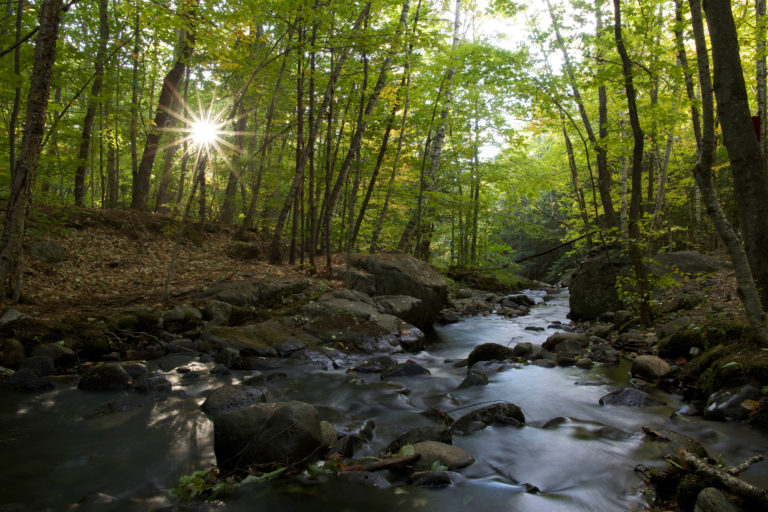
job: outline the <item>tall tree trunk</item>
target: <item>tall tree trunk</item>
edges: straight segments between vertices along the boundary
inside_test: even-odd
[[[444,84],[444,101],[440,116],[440,120],[431,143],[429,151],[429,169],[426,174],[429,179],[427,191],[433,187],[441,161],[443,144],[445,139],[447,121],[452,101],[451,90],[453,76],[455,72],[455,64],[452,63],[446,73]],[[412,215],[401,236],[397,248],[398,252],[405,252],[410,244],[411,238],[420,231],[423,207],[422,192],[420,192],[420,197],[416,212]],[[454,27],[452,43],[452,49],[457,49],[459,42],[459,34],[461,23],[461,0],[456,0],[455,7]]]
[[[141,25],[140,21],[141,5],[141,1],[137,0],[133,31],[134,46],[132,52],[132,70],[131,103],[130,138],[131,160],[131,176],[135,178],[138,174],[138,130],[139,108],[139,80],[138,82],[141,45]]]
[[[23,265],[23,238],[30,207],[32,193],[38,166],[45,126],[46,113],[56,53],[56,46],[62,14],[62,0],[43,0],[39,12],[39,28],[36,39],[35,54],[27,102],[26,117],[19,155],[12,177],[4,228],[0,243],[0,285],[3,295],[18,299],[21,292]]]
[[[737,35],[729,1],[721,0],[717,1],[705,0],[703,4],[710,36],[713,65],[713,87],[717,103],[717,111],[731,167],[744,245],[752,273],[759,291],[763,305],[768,304],[768,224],[768,179],[762,154],[752,126],[748,100],[740,58]]]
[[[315,273],[315,256],[317,241],[317,228],[318,222],[315,189],[315,148],[313,143],[308,149],[308,202],[308,232],[309,236],[307,241],[310,272]],[[310,42],[311,47],[310,60],[309,95],[308,115],[309,119],[314,119],[315,115],[315,84],[316,62],[316,41],[318,21],[316,17],[313,24]],[[319,6],[316,0],[313,8],[316,13]]]
[[[577,201],[580,215],[584,224],[585,233],[587,238],[587,244],[588,248],[592,248],[591,227],[583,191],[580,184],[573,147],[572,143],[567,131],[564,116],[561,114],[562,127],[566,148],[572,184]]]
[[[14,72],[17,82],[14,91],[14,100],[9,127],[9,166],[12,175],[15,170],[16,158],[15,154],[16,148],[16,127],[21,105],[21,42],[22,34],[21,36],[23,18],[24,0],[18,0],[16,16],[16,45],[14,51]],[[11,5],[10,0],[8,0],[8,5]]]
[[[756,26],[756,31],[755,35],[756,41],[755,49],[756,57],[756,80],[758,115],[760,117],[761,151],[765,160],[768,153],[768,138],[766,132],[768,125],[768,113],[766,107],[766,79],[767,75],[766,68],[766,0],[755,0]]]
[[[94,65],[94,78],[90,96],[87,102],[87,107],[83,124],[77,166],[75,172],[75,205],[85,207],[85,177],[87,170],[87,164],[93,126],[102,86],[109,34],[108,11],[108,0],[99,0],[99,45]]]
[[[686,90],[691,106],[693,130],[697,143],[697,163],[693,171],[694,176],[708,214],[725,245],[733,265],[740,297],[745,308],[750,324],[757,333],[761,344],[768,344],[768,334],[760,296],[751,272],[748,259],[739,237],[728,221],[719,202],[712,178],[712,169],[715,159],[715,125],[712,84],[710,76],[709,58],[701,13],[701,0],[689,0],[691,12],[691,22],[695,40],[701,92],[702,117],[699,116],[692,75],[687,71],[689,67],[681,27],[675,31],[678,56],[682,67],[685,71]],[[675,0],[678,27],[682,26],[682,9],[681,0]]]
[[[628,223],[629,245],[629,258],[634,268],[636,280],[637,291],[640,301],[639,308],[640,320],[643,325],[650,324],[650,289],[647,270],[643,260],[643,253],[640,247],[640,220],[642,212],[642,180],[644,144],[644,135],[641,127],[636,104],[636,93],[633,82],[632,65],[627,52],[622,35],[621,22],[621,0],[613,0],[614,8],[614,32],[617,48],[621,58],[630,122],[634,141],[633,148],[631,178],[632,185]]]
[[[172,95],[177,93],[187,64],[193,52],[195,41],[195,30],[198,0],[191,0],[183,3],[183,16],[187,21],[187,26],[191,27],[185,38],[174,65],[164,79],[154,118],[154,122],[147,136],[141,160],[137,172],[133,177],[131,209],[146,210],[152,169],[162,133],[170,118],[169,111]]]
[[[169,188],[172,176],[173,166],[173,160],[181,144],[171,144],[164,150],[164,159],[157,191],[155,210],[156,212],[168,202],[170,198]],[[174,96],[171,101],[171,107],[172,111],[178,114],[183,109],[180,99]],[[169,121],[168,128],[174,128],[180,121],[173,115]],[[168,132],[166,136],[170,138],[177,136],[172,132]]]

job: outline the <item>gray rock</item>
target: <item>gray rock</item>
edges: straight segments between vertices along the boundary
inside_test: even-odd
[[[423,308],[421,299],[405,295],[381,295],[373,298],[378,308],[380,313],[392,315],[414,325],[422,320],[422,316]]]
[[[658,405],[664,405],[664,403],[652,397],[646,392],[633,388],[626,388],[622,390],[615,391],[603,396],[599,400],[599,404],[603,406],[608,405],[620,405],[640,408]]]
[[[413,445],[414,453],[421,456],[415,467],[416,471],[427,471],[432,469],[434,464],[437,463],[448,468],[450,470],[459,469],[470,465],[475,462],[474,458],[464,450],[456,446],[434,441],[423,441]]]
[[[581,262],[571,278],[569,299],[570,309],[569,317],[576,322],[597,320],[601,315],[607,312],[621,309],[625,306],[620,300],[615,286],[617,277],[628,272],[628,265],[627,258],[618,252],[608,250],[592,256]]]
[[[7,325],[16,321],[28,318],[28,316],[23,313],[16,310],[10,309],[6,309],[0,317],[0,326]]]
[[[358,484],[377,489],[387,489],[393,486],[381,473],[374,473],[366,471],[346,471],[339,474],[337,478],[341,481],[348,483]]]
[[[656,442],[659,452],[662,457],[677,457],[682,450],[689,452],[702,459],[709,459],[707,451],[700,442],[686,435],[667,429],[653,429],[643,428],[646,433],[646,438]]]
[[[460,320],[460,316],[456,311],[452,310],[442,310],[439,314],[436,320],[438,323],[445,324],[449,324],[456,323]]]
[[[152,395],[160,395],[168,393],[172,390],[172,384],[163,374],[147,374],[140,375],[136,380],[132,388],[139,392]]]
[[[227,256],[233,259],[244,261],[257,260],[261,259],[265,256],[263,248],[257,243],[253,243],[251,244],[244,242],[235,241],[226,246],[224,251]]]
[[[228,384],[217,388],[210,392],[201,407],[203,411],[213,417],[220,414],[244,408],[256,403],[261,403],[266,401],[266,395],[261,389],[239,385],[230,385]]]
[[[588,369],[593,367],[594,363],[591,358],[581,358],[577,360],[576,359],[575,365],[576,367],[584,369]]]
[[[278,351],[266,341],[261,333],[253,326],[243,326],[231,327],[221,326],[219,327],[207,328],[203,333],[202,337],[204,340],[235,348],[241,349],[241,354],[249,356],[277,357]]]
[[[564,367],[574,366],[577,360],[573,357],[569,355],[558,355],[556,362],[557,366]]]
[[[280,357],[288,357],[292,354],[301,350],[307,348],[306,343],[298,339],[291,339],[278,344],[275,347]]]
[[[94,366],[88,369],[83,375],[78,385],[78,389],[94,391],[119,391],[127,389],[133,381],[121,364],[112,362]]]
[[[526,359],[530,357],[534,354],[535,350],[535,346],[529,342],[522,342],[515,345],[512,350],[512,356],[516,358]]]
[[[54,362],[74,360],[75,356],[74,352],[70,347],[57,343],[48,343],[36,348],[31,354],[31,356],[43,356],[50,357]]]
[[[20,366],[20,370],[28,369],[34,372],[39,377],[51,375],[55,372],[55,365],[53,359],[47,356],[33,356],[24,360]]]
[[[349,371],[355,371],[361,373],[381,373],[392,369],[399,364],[393,356],[384,355],[371,358],[364,361],[360,364],[350,368]]]
[[[633,360],[631,370],[632,375],[651,382],[656,381],[670,373],[671,369],[670,365],[665,361],[657,356],[649,355],[640,355]]]
[[[581,349],[587,346],[589,342],[589,338],[585,333],[563,332],[557,332],[548,337],[546,341],[542,345],[542,349],[555,352],[558,345],[567,341],[573,343],[578,344]]]
[[[727,263],[711,256],[705,255],[697,251],[689,250],[684,251],[674,251],[656,254],[653,259],[653,263],[661,267],[662,273],[672,270],[677,270],[684,273],[710,273],[719,271],[729,266]],[[655,270],[652,264],[651,271]]]
[[[426,426],[424,427],[417,427],[409,430],[392,441],[387,448],[387,453],[398,453],[402,447],[409,444],[413,444],[425,441],[435,441],[447,444],[452,444],[452,435],[449,430],[442,426]]]
[[[68,260],[68,255],[66,249],[58,243],[50,240],[41,240],[30,243],[28,250],[30,255],[35,258],[44,262],[53,264],[62,262]]]
[[[230,368],[234,366],[240,356],[240,351],[236,349],[230,347],[226,347],[217,353],[214,359],[215,362],[224,366],[227,368]]]
[[[411,484],[419,487],[434,488],[436,489],[448,487],[452,485],[451,473],[443,471],[419,471],[421,472],[416,472],[411,475],[410,480]]]
[[[15,339],[5,339],[0,341],[0,366],[12,368],[18,368],[22,363],[26,357],[24,347],[21,342]]]
[[[742,421],[748,419],[752,409],[746,405],[760,400],[761,394],[759,389],[751,385],[747,385],[742,387],[733,388],[716,392],[711,395],[708,399],[704,411],[705,419],[722,420],[727,418]]]
[[[740,512],[741,509],[730,503],[723,493],[713,487],[708,487],[699,492],[696,503],[694,508],[694,512]]]
[[[334,445],[336,443],[338,436],[337,432],[334,426],[329,422],[324,420],[320,422],[321,432],[324,445],[329,447]]]
[[[572,358],[581,354],[583,350],[582,346],[580,342],[572,339],[567,339],[562,341],[555,346],[553,350],[559,357],[570,357]]]
[[[521,426],[525,424],[525,418],[522,411],[517,405],[506,402],[490,405],[473,411],[464,415],[453,424],[451,430],[462,435],[466,435],[494,424]]]
[[[233,308],[232,304],[226,302],[215,300],[211,300],[206,305],[206,313],[209,318],[208,325],[212,327],[217,326],[225,326],[229,324]]]
[[[299,351],[298,351],[291,354],[290,358],[295,360],[306,361],[312,366],[325,370],[331,370],[335,368],[334,360],[330,358],[327,354],[319,350],[311,349],[304,349]]]
[[[665,338],[671,336],[682,329],[685,328],[691,324],[692,320],[691,316],[680,316],[669,321],[662,326],[660,332],[660,337]]]
[[[176,306],[171,309],[160,314],[159,323],[160,327],[173,332],[180,332],[188,330],[198,326],[202,324],[202,312],[196,308],[187,306]]]
[[[473,373],[468,374],[466,378],[462,381],[458,387],[458,389],[463,389],[471,387],[480,386],[484,386],[488,384],[489,380],[487,375],[483,373]]]
[[[514,350],[502,345],[494,343],[486,343],[477,346],[471,351],[467,359],[469,368],[479,361],[489,361],[493,360],[498,361],[502,361],[514,357]]]
[[[321,453],[324,441],[321,426],[315,408],[307,403],[293,401],[277,403],[257,403],[245,408],[217,415],[214,419],[214,449],[219,467],[226,472],[247,468],[249,465],[306,464]]]
[[[122,363],[122,367],[128,374],[133,380],[140,376],[145,375],[149,373],[148,367],[144,364],[140,362],[134,361]]]
[[[417,298],[422,301],[418,310],[412,310],[410,314],[414,315],[414,322],[410,322],[419,327],[423,327],[432,324],[448,301],[448,284],[433,268],[423,261],[407,255],[384,254],[374,255],[354,255],[351,260],[352,266],[373,276],[376,295],[405,295]],[[353,281],[353,288],[357,288],[357,283]]]
[[[394,367],[381,373],[381,380],[387,380],[395,378],[407,377],[424,376],[431,375],[431,372],[416,363],[409,360],[407,362],[401,363]]]

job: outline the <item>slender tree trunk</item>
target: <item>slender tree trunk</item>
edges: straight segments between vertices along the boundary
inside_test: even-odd
[[[141,43],[141,25],[140,21],[141,5],[140,0],[137,0],[133,31],[134,44],[132,52],[132,70],[131,103],[130,137],[131,159],[131,176],[135,178],[138,174],[138,129],[139,107],[139,85],[138,78],[139,74]]]
[[[43,0],[39,9],[39,28],[36,39],[35,54],[27,102],[26,117],[19,155],[12,177],[4,228],[0,243],[0,285],[3,295],[18,299],[21,292],[23,265],[23,240],[44,135],[46,113],[56,54],[56,46],[62,14],[62,0]]]
[[[24,0],[18,0],[16,16],[16,31],[14,55],[14,71],[17,81],[14,91],[14,100],[9,127],[9,167],[11,170],[11,178],[13,179],[12,173],[15,172],[16,156],[16,127],[21,105],[21,62],[20,58],[21,54],[21,36],[23,18]],[[8,0],[8,6],[12,3]]]
[[[756,24],[756,31],[755,35],[756,39],[755,51],[756,55],[756,80],[758,115],[760,118],[760,124],[761,142],[760,146],[764,161],[768,152],[768,139],[766,131],[768,124],[766,105],[766,27],[766,0],[755,0]]]
[[[75,205],[85,207],[85,180],[89,150],[96,111],[99,105],[99,99],[103,82],[104,69],[107,52],[107,45],[109,37],[108,4],[108,0],[99,0],[99,45],[97,54],[94,64],[94,78],[90,96],[88,102],[82,130],[77,166],[75,172]]]
[[[315,146],[313,143],[308,149],[308,202],[308,230],[309,238],[307,242],[310,268],[310,272],[315,273],[315,255],[317,243],[317,226],[318,222],[315,189]],[[315,115],[315,84],[316,62],[316,39],[318,22],[317,18],[313,21],[313,25],[310,42],[311,46],[310,61],[309,96],[308,115],[309,119],[314,119]],[[318,6],[317,0],[313,8],[317,14]]]
[[[187,34],[174,66],[165,77],[158,102],[153,124],[147,136],[141,160],[137,172],[133,177],[131,209],[146,210],[153,164],[158,148],[163,129],[167,126],[170,116],[168,112],[173,94],[178,94],[178,89],[185,72],[186,64],[189,60],[193,52],[195,41],[195,31],[197,4],[198,0],[190,0],[188,3],[184,1],[183,15],[187,20],[191,29]]]
[[[579,209],[580,215],[584,224],[585,233],[587,237],[587,244],[588,248],[592,248],[591,227],[583,191],[580,184],[573,147],[572,143],[567,131],[564,117],[561,113],[562,126],[571,177],[573,187]]]
[[[455,66],[453,62],[447,71],[444,82],[444,100],[439,122],[429,150],[429,169],[426,174],[429,179],[428,190],[433,187],[441,161],[443,144],[445,139],[447,121],[452,102],[451,89],[453,76],[455,72]],[[398,252],[405,252],[410,244],[413,235],[420,232],[423,205],[420,192],[420,201],[414,216],[412,215],[401,236],[397,248]],[[457,49],[459,42],[459,32],[461,24],[461,0],[456,0],[455,6],[454,29],[452,43],[452,49]]]
[[[702,117],[699,116],[692,77],[688,71],[689,68],[681,29],[676,29],[676,40],[679,59],[686,75],[686,90],[691,106],[693,126],[698,148],[698,160],[693,172],[698,187],[708,214],[725,245],[733,265],[740,297],[744,306],[750,324],[756,332],[761,345],[768,344],[768,329],[765,324],[765,317],[759,293],[754,281],[746,253],[738,236],[728,221],[719,202],[712,178],[712,169],[715,159],[715,125],[712,82],[710,76],[709,58],[701,13],[701,0],[689,0],[691,12],[691,22],[695,40],[701,92]],[[676,15],[678,26],[682,26],[682,9],[681,0],[676,0]]]
[[[180,207],[182,203],[187,168],[189,157],[189,140],[184,140],[182,147],[182,157],[181,157],[179,182],[176,200],[176,204]],[[188,99],[188,93],[190,78],[189,68],[185,68],[184,88],[182,102],[187,105]],[[193,173],[192,180],[197,179],[193,168]]]
[[[169,189],[172,176],[174,158],[181,144],[172,144],[164,150],[164,158],[160,180],[158,186],[155,209],[156,212],[170,200],[170,196]],[[180,99],[174,96],[171,101],[171,109],[178,114],[183,109]],[[178,119],[173,115],[169,121],[168,127],[172,128],[178,125]],[[168,132],[166,136],[170,138],[177,136],[172,132]]]
[[[710,36],[713,65],[713,88],[717,103],[717,111],[731,167],[743,240],[752,273],[760,294],[763,305],[768,304],[768,223],[768,175],[765,171],[765,163],[752,126],[748,100],[741,63],[737,35],[729,1],[723,0],[715,1],[705,0],[703,4]]]
[[[621,0],[613,0],[615,21],[614,32],[617,48],[621,58],[622,64],[624,83],[627,99],[630,122],[634,141],[633,148],[631,178],[632,186],[629,215],[628,233],[630,238],[629,243],[629,258],[634,268],[640,302],[640,320],[643,325],[650,324],[650,288],[647,271],[640,246],[641,233],[639,224],[642,211],[642,173],[644,136],[638,115],[631,63],[622,37],[621,20]]]

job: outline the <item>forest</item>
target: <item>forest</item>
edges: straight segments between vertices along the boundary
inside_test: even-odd
[[[768,450],[768,68],[766,0],[241,0],[5,0],[0,22],[0,204],[4,213],[0,250],[0,408],[1,442],[19,465],[0,492],[0,510],[37,510],[69,504],[69,510],[290,510],[447,510],[485,503],[495,509],[555,510],[755,510],[768,508],[768,471],[750,469]],[[55,468],[54,486],[39,477],[41,464]],[[378,502],[357,486],[376,487]],[[441,498],[421,489],[450,488]],[[304,494],[320,501],[305,509]]]
[[[760,289],[768,272],[759,260],[765,187],[755,160],[734,166],[742,158],[728,152],[726,124],[733,123],[732,146],[746,144],[754,114],[756,134],[765,132],[764,7],[737,1],[708,16],[709,30],[704,30],[700,2],[566,2],[535,5],[499,0],[483,5],[471,2],[260,2],[217,5],[195,2],[7,2],[1,28],[3,120],[7,143],[2,146],[1,189],[11,215],[7,216],[0,269],[7,293],[13,295],[18,272],[14,247],[30,205],[53,204],[92,208],[129,208],[237,227],[240,234],[257,232],[271,263],[305,261],[314,270],[334,252],[405,252],[444,267],[502,267],[565,242],[564,250],[530,272],[552,281],[590,246],[623,239],[635,247],[635,260],[669,247],[716,248],[727,244],[719,218],[741,239]],[[722,93],[713,112],[712,90],[719,85]],[[714,85],[702,79],[714,69]]]

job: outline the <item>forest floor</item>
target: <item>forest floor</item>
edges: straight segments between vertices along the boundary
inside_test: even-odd
[[[261,260],[234,259],[227,254],[227,248],[233,244],[232,229],[212,224],[202,234],[196,224],[186,227],[169,286],[169,300],[164,299],[164,289],[177,237],[177,224],[167,216],[124,209],[114,210],[38,207],[32,213],[25,243],[27,247],[36,240],[51,240],[61,245],[67,252],[67,259],[60,263],[47,263],[26,254],[21,301],[13,308],[40,318],[49,318],[86,311],[118,309],[137,304],[153,306],[167,302],[176,303],[217,281],[242,279],[288,277],[310,277],[309,264],[271,265]],[[343,255],[333,255],[334,275],[340,276],[344,260]],[[343,281],[324,280],[331,288],[342,287]],[[320,264],[320,272],[325,273],[324,265]]]

